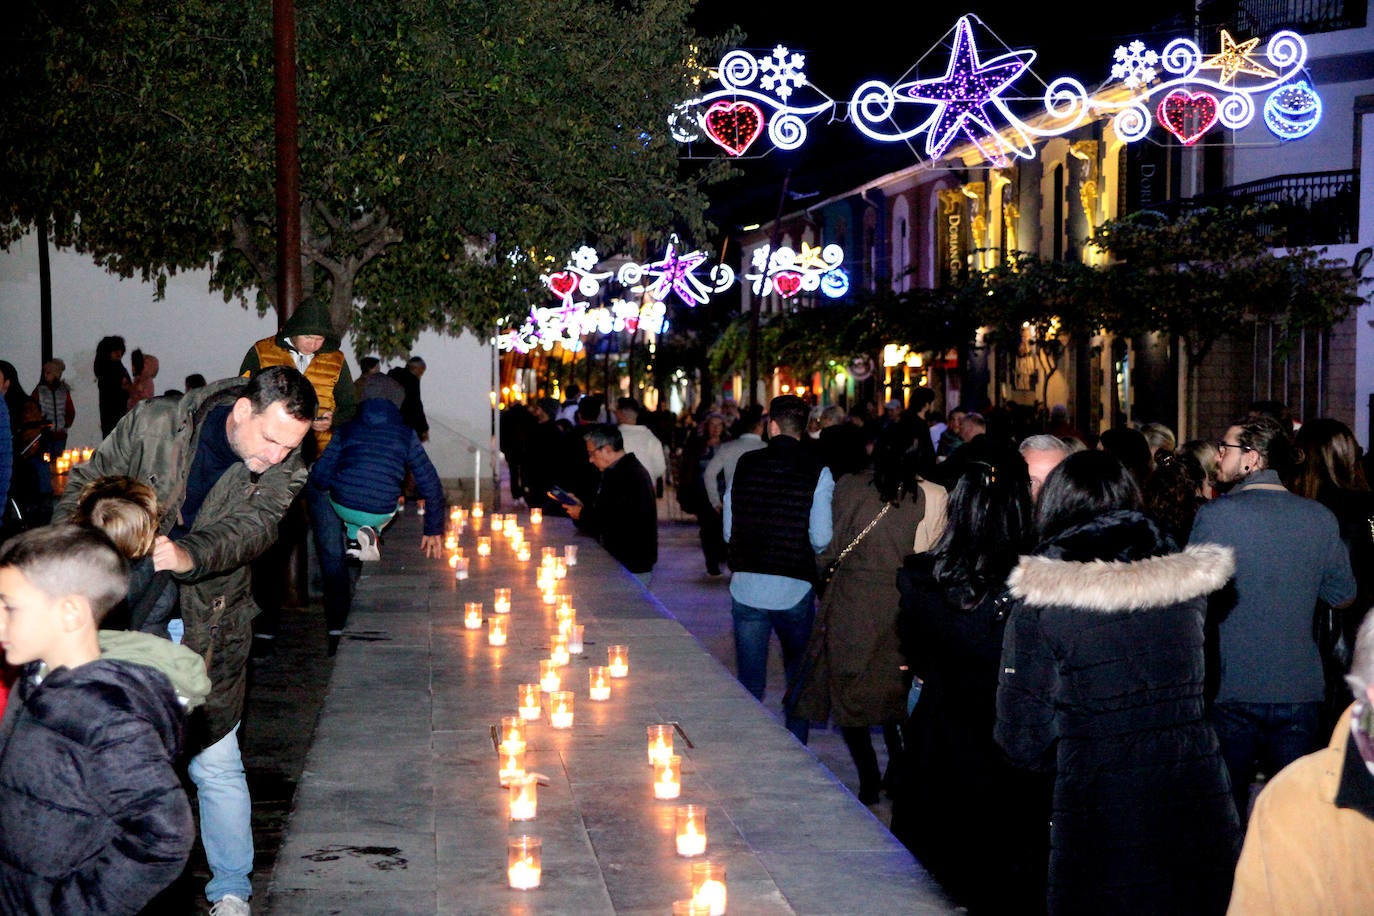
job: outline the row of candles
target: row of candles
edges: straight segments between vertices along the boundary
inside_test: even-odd
[[[517,685],[517,715],[502,716],[498,744],[500,785],[507,789],[509,820],[523,823],[536,819],[538,775],[525,771],[528,724],[542,719],[542,695],[548,694],[549,726],[562,731],[573,728],[575,691],[564,689],[563,669],[584,650],[585,627],[577,622],[571,597],[558,589],[577,559],[577,545],[566,545],[561,555],[553,547],[543,547],[536,580],[543,605],[555,607],[557,630],[550,633],[550,655],[539,662],[539,682]],[[673,724],[647,726],[649,762],[653,771],[652,791],[655,799],[672,800],[681,796],[681,756],[673,754]],[[723,916],[726,906],[725,868],[722,863],[692,862],[692,898],[674,903],[673,913]],[[522,835],[508,838],[507,873],[509,886],[522,891],[540,887],[542,875],[542,841],[538,836]],[[494,593],[493,616],[485,617],[482,601],[464,602],[464,624],[467,629],[487,628],[487,644],[497,647],[507,645],[512,604],[510,587],[497,587]],[[705,808],[699,805],[680,805],[674,813],[676,853],[687,858],[703,855],[706,848]],[[612,680],[629,676],[629,651],[625,645],[608,646],[606,664],[588,668],[588,698],[595,703],[610,700]],[[490,536],[477,536],[477,554],[482,560],[491,556],[493,537],[504,537],[521,563],[531,558],[531,550],[513,514],[492,516]],[[456,539],[470,521],[475,532],[481,530],[483,514],[479,504],[468,512],[455,508],[452,513],[453,531],[446,541],[456,578],[467,579],[468,567]],[[542,524],[542,515],[537,509],[531,510],[531,524]]]
[[[55,459],[48,453],[44,453],[43,458],[44,462],[52,465],[56,474],[66,474],[75,466],[89,461],[94,451],[92,448],[73,448],[64,450]]]

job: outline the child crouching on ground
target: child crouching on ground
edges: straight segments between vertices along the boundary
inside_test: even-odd
[[[210,686],[200,659],[182,647],[144,633],[110,633],[115,644],[103,655],[98,623],[125,595],[129,581],[125,562],[106,535],[89,527],[64,524],[29,531],[0,546],[0,645],[9,663],[24,666],[0,725],[0,912],[39,914],[134,914],[181,873],[195,838],[190,808],[173,763],[180,749],[187,706],[203,701]]]
[[[147,484],[128,476],[106,476],[94,480],[83,489],[70,521],[99,529],[109,537],[117,549],[129,562],[129,585],[126,604],[118,605],[103,622],[106,630],[128,629],[168,638],[167,623],[178,615],[178,586],[169,570],[155,571],[152,553],[158,530],[157,496]]]

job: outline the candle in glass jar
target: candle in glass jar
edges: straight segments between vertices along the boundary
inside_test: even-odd
[[[495,613],[500,614],[509,614],[511,611],[511,589],[508,587],[499,587],[495,589],[494,608]]]
[[[561,685],[561,676],[558,665],[548,658],[539,661],[540,679],[540,688],[547,693],[551,693],[560,689]]]
[[[613,645],[608,647],[608,661],[607,666],[609,674],[614,678],[622,678],[627,676],[629,668],[628,661],[628,647],[621,645]]]
[[[725,916],[727,900],[726,869],[723,863],[705,861],[692,864],[691,873],[692,899],[699,904],[707,905],[710,916]]]
[[[470,510],[470,518],[482,518],[484,514],[483,504],[480,502],[474,502]]]
[[[509,816],[511,821],[524,821],[533,820],[537,814],[537,776],[527,773],[511,780],[509,788]]]
[[[495,647],[506,646],[508,637],[507,615],[488,617],[488,644]]]
[[[574,695],[572,691],[556,690],[550,693],[550,723],[554,729],[564,729],[571,728],[573,724],[573,701]]]
[[[675,823],[676,851],[679,856],[690,857],[704,854],[707,845],[705,808],[697,805],[684,805],[677,808],[675,814]]]
[[[554,586],[551,584],[542,591],[542,603],[547,606],[551,606],[555,605],[558,599],[559,595],[556,591]]]
[[[574,544],[569,544],[564,546],[564,554],[563,559],[566,567],[577,566],[578,545]]]
[[[681,778],[680,773],[681,757],[677,755],[672,755],[660,763],[655,765],[655,776],[653,786],[654,799],[669,800],[679,798],[681,791]]]
[[[610,698],[611,690],[608,676],[604,666],[591,666],[589,670],[589,698],[594,701],[605,701]]]
[[[499,752],[500,756],[499,779],[501,786],[507,787],[512,779],[525,774],[525,759],[526,747],[501,748]]]
[[[484,619],[482,602],[475,601],[465,602],[464,626],[468,629],[481,629]]]
[[[563,579],[566,577],[568,568],[564,560],[555,558],[553,565],[554,573],[556,579]]]
[[[578,624],[571,625],[568,641],[570,654],[582,654],[584,647],[584,633],[585,629],[584,625]]]
[[[489,557],[491,553],[491,538],[488,536],[479,536],[477,540],[476,552],[479,557]]]
[[[674,742],[672,726],[667,724],[655,724],[646,727],[647,737],[647,752],[649,765],[656,766],[672,755]]]
[[[708,904],[703,903],[699,904],[694,899],[674,900],[671,908],[673,916],[710,916],[710,908]]]
[[[568,637],[561,633],[552,633],[550,637],[550,660],[561,667],[570,664],[570,654],[568,646]]]
[[[519,716],[525,721],[537,720],[541,714],[541,684],[519,684],[518,689],[518,708]]]
[[[542,524],[542,508],[535,507],[530,509],[529,520],[532,525],[538,525]]]
[[[455,579],[460,580],[467,580],[469,573],[469,560],[460,553],[450,557],[450,564],[455,572]]]
[[[453,533],[449,533],[446,537],[444,543],[445,549],[451,551],[457,549],[458,545],[458,540],[457,535]]]
[[[516,552],[517,560],[522,563],[527,562],[531,559],[531,549],[527,543],[521,543]]]
[[[539,887],[541,876],[541,841],[538,837],[521,836],[508,839],[508,881],[511,888],[521,890],[527,890]]]
[[[518,715],[501,717],[501,730],[500,735],[502,743],[510,742],[524,746],[527,732],[524,719]]]

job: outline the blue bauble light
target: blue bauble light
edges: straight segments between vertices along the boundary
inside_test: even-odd
[[[1279,87],[1266,100],[1263,111],[1265,125],[1281,140],[1295,140],[1310,134],[1320,122],[1322,111],[1322,103],[1320,97],[1304,79]]]

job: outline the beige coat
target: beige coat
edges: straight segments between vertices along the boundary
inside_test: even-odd
[[[1237,869],[1229,911],[1230,916],[1272,915],[1281,916],[1352,916],[1374,912],[1374,820],[1356,810],[1334,807],[1350,736],[1350,708],[1337,723],[1329,747],[1297,760],[1272,777],[1255,802]]]

